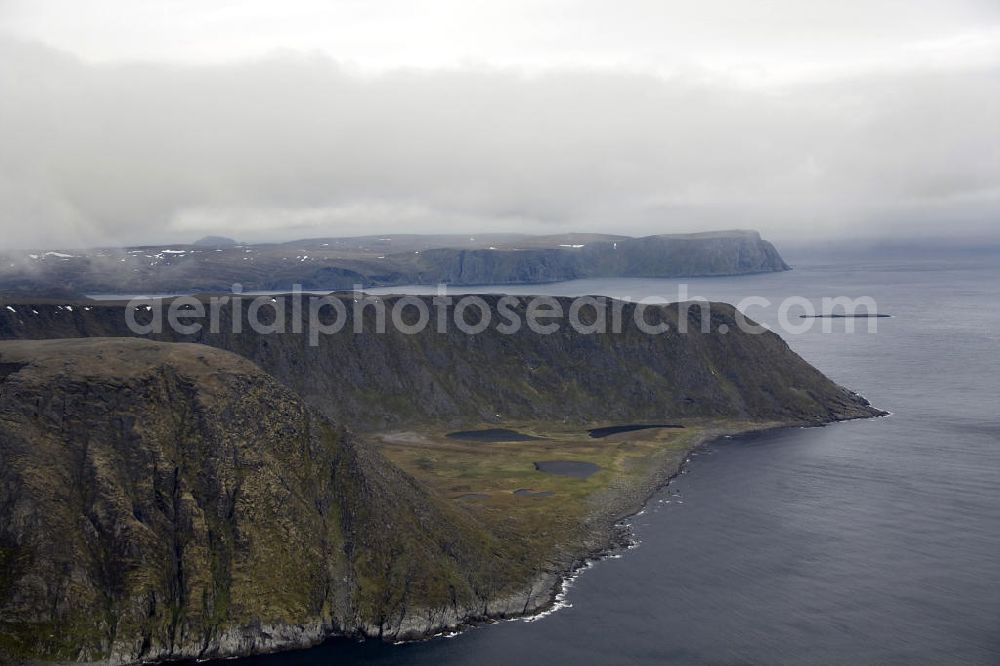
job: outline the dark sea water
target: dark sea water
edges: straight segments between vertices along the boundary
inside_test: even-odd
[[[459,636],[400,646],[337,641],[311,650],[240,660],[240,664],[317,666],[328,664],[657,664],[667,662],[726,664],[823,663],[1000,663],[1000,262],[894,261],[830,265],[801,263],[793,272],[746,277],[688,280],[691,295],[733,302],[754,294],[778,301],[787,296],[873,296],[890,319],[877,319],[877,333],[866,333],[867,320],[854,321],[860,332],[844,333],[845,320],[832,320],[833,332],[822,333],[823,320],[814,320],[811,332],[784,336],[798,353],[837,381],[861,393],[893,416],[818,428],[785,430],[717,442],[694,456],[685,473],[664,490],[632,522],[641,545],[621,557],[597,563],[574,581],[566,599],[571,605],[534,622],[512,621],[475,629]],[[494,292],[675,297],[677,280],[589,280],[534,287],[485,289]],[[771,324],[776,312],[755,308],[748,314]]]

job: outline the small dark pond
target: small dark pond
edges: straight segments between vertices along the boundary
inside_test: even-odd
[[[542,440],[543,438],[538,437],[503,428],[494,428],[490,429],[463,431],[458,431],[446,434],[448,438],[466,441],[485,442],[502,442]]]
[[[548,497],[554,494],[552,491],[541,490],[525,489],[519,489],[514,491],[514,494],[518,496],[533,497]]]
[[[591,438],[601,438],[620,433],[659,428],[672,428],[676,429],[683,428],[683,425],[675,424],[629,424],[625,425],[610,426],[593,429],[588,431]]]
[[[579,478],[587,478],[600,470],[599,466],[593,463],[580,461],[558,460],[552,461],[542,461],[534,463],[535,469],[545,473],[563,476],[569,476]]]

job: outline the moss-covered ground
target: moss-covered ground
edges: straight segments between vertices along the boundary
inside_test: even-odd
[[[577,557],[604,546],[600,540],[615,521],[639,509],[650,493],[676,473],[693,448],[710,439],[727,434],[769,427],[775,423],[728,420],[689,420],[682,429],[659,428],[622,433],[598,439],[590,437],[587,429],[619,424],[595,423],[584,426],[530,422],[504,423],[503,427],[540,438],[532,441],[490,442],[462,441],[447,437],[449,430],[433,429],[387,432],[374,437],[385,456],[436,494],[466,511],[491,532],[506,539],[519,556],[538,565],[555,562],[568,556]],[[552,474],[537,470],[534,462],[556,460],[594,463],[601,469],[585,478]],[[460,430],[493,429],[496,424],[469,424]]]

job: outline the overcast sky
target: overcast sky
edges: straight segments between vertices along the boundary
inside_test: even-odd
[[[1000,3],[996,0],[691,0],[302,1],[0,0],[0,248],[183,241],[214,233],[251,241],[392,232],[595,231],[641,234],[738,227],[755,228],[778,241],[892,235],[1000,237]]]

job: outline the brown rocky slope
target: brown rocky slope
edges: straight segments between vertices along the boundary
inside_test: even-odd
[[[267,335],[232,331],[233,316],[246,317],[248,304],[222,309],[221,331],[183,335],[166,330],[153,341],[132,336],[121,304],[5,302],[0,307],[0,433],[0,652],[12,657],[123,662],[246,654],[314,643],[333,633],[393,638],[415,637],[485,618],[520,614],[546,606],[559,575],[583,553],[554,536],[555,551],[533,554],[416,482],[346,431],[518,422],[583,424],[685,419],[763,424],[815,424],[881,414],[859,396],[835,384],[795,354],[778,335],[741,332],[732,306],[712,304],[709,313],[672,306],[649,308],[646,321],[671,325],[671,332],[653,336],[636,329],[633,304],[622,304],[622,332],[588,335],[575,331],[564,318],[552,336],[522,330],[509,336],[489,327],[479,335],[429,329],[413,335],[375,332],[372,311],[364,310],[363,333],[354,333],[353,296],[342,296],[350,320],[342,331],[309,344],[307,331]],[[279,296],[287,329],[294,330],[294,308]],[[483,296],[495,316],[500,297]],[[676,332],[683,320],[690,332]]]
[[[119,663],[243,654],[314,644],[331,633],[406,638],[490,615],[518,614],[546,604],[553,579],[541,578],[536,585],[505,556],[504,545],[445,505],[437,503],[407,477],[246,360],[204,345],[99,339],[0,342],[0,653],[7,657]]]

